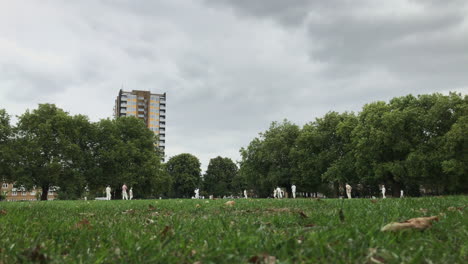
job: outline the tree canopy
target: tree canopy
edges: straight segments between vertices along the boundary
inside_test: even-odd
[[[191,154],[187,153],[183,153],[178,155],[171,157],[165,165],[168,174],[170,178],[172,183],[171,194],[172,197],[181,197],[188,198],[193,196],[195,188],[201,188],[201,165],[199,159],[195,156]]]
[[[8,120],[3,110],[0,112],[1,130],[0,141],[2,150],[0,158],[9,156],[8,168],[13,172],[4,174],[8,176],[7,180],[29,189],[34,186],[42,188],[41,200],[46,200],[49,187],[59,187],[59,197],[63,199],[75,199],[80,197],[86,189],[90,191],[92,196],[101,195],[106,185],[111,185],[114,190],[120,189],[123,183],[135,188],[136,197],[147,197],[159,195],[163,192],[162,186],[167,186],[168,179],[162,171],[160,154],[155,145],[156,139],[154,133],[147,129],[143,121],[133,117],[124,117],[111,120],[107,119],[92,124],[84,115],[71,116],[66,112],[52,104],[41,104],[36,110],[27,111],[19,117],[17,126],[12,129],[8,129]],[[4,147],[8,146],[9,154],[5,155]],[[115,192],[118,198],[121,192]]]
[[[237,178],[238,169],[237,165],[229,158],[225,158],[218,156],[218,157],[211,159],[208,166],[203,178],[203,189],[207,194],[217,196],[231,195],[236,194],[241,192],[240,186],[235,182],[236,176]]]
[[[270,128],[252,140],[247,147],[241,149],[240,176],[262,196],[267,197],[273,185],[278,184],[287,188],[293,181],[298,187],[298,191],[321,192],[330,195],[342,195],[344,183],[355,184],[358,195],[364,196],[376,195],[380,185],[386,185],[388,192],[398,196],[401,189],[412,195],[420,195],[420,191],[436,194],[468,192],[467,176],[468,172],[468,96],[454,93],[448,95],[436,94],[414,96],[410,95],[394,98],[388,102],[380,101],[366,104],[359,114],[331,112],[299,128],[287,120],[282,123],[273,122]]]

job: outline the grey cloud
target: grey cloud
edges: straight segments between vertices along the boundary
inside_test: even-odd
[[[2,72],[2,80],[3,86],[2,90],[4,91],[6,97],[14,101],[23,102],[40,98],[45,94],[54,94],[63,92],[63,88],[64,81],[63,76],[56,76],[46,73],[37,71],[39,69],[29,69],[21,65],[9,64],[0,64],[0,72]]]
[[[311,12],[317,12],[325,10],[335,10],[339,9],[346,10],[348,7],[356,5],[356,2],[345,0],[329,0],[325,1],[317,0],[291,0],[287,1],[281,0],[270,0],[266,1],[260,0],[205,0],[206,4],[213,7],[230,8],[237,14],[242,15],[240,16],[246,15],[253,18],[267,18],[286,26],[299,26],[304,22]]]
[[[220,8],[232,8],[239,17],[248,17],[261,20],[269,19],[285,26],[285,30],[297,30],[306,32],[309,48],[307,52],[311,61],[322,63],[324,67],[320,75],[324,80],[326,85],[332,85],[340,80],[354,84],[348,88],[356,89],[356,80],[362,75],[367,75],[376,70],[387,72],[395,79],[404,80],[407,84],[398,83],[399,87],[388,87],[389,90],[414,85],[414,89],[422,89],[417,86],[424,86],[427,91],[441,90],[445,87],[462,87],[468,84],[465,72],[468,70],[468,54],[465,49],[468,45],[468,3],[464,1],[414,0],[407,1],[404,5],[410,5],[410,11],[396,8],[397,1],[394,6],[381,5],[387,1],[288,1],[265,1],[257,0],[245,1],[225,0],[220,2],[207,0],[206,4]],[[296,20],[284,19],[293,16]]]

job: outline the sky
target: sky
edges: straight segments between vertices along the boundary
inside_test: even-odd
[[[56,0],[0,0],[0,105],[13,117],[36,108],[39,103],[53,103],[73,115],[85,114],[93,121],[112,117],[115,98],[120,90],[149,90],[154,93],[167,93],[166,158],[182,153],[191,153],[199,158],[204,171],[211,158],[219,156],[240,160],[239,150],[268,128],[271,122],[287,119],[301,126],[331,111],[360,111],[364,104],[410,94],[445,93],[452,91],[468,95],[468,1],[464,0],[309,0],[99,0],[62,1]]]

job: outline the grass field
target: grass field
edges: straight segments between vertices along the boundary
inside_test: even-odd
[[[265,199],[237,199],[235,206],[225,206],[226,200],[146,200],[124,201],[61,201],[39,202],[0,202],[0,263],[34,262],[41,263],[292,263],[468,263],[468,221],[467,214],[468,196],[445,197],[390,199],[372,201],[368,199],[339,200],[335,199],[285,199],[281,200]],[[380,228],[391,221],[403,221],[409,218],[439,214],[440,220],[424,231],[412,230],[393,232],[381,232]]]

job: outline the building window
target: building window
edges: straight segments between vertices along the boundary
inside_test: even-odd
[[[22,196],[26,196],[27,194],[27,192],[23,191],[22,192]]]
[[[7,183],[3,183],[2,186],[2,188],[8,188],[8,184]]]
[[[36,195],[36,192],[34,190],[30,192],[30,195]]]
[[[17,191],[12,191],[12,196],[17,196]]]

